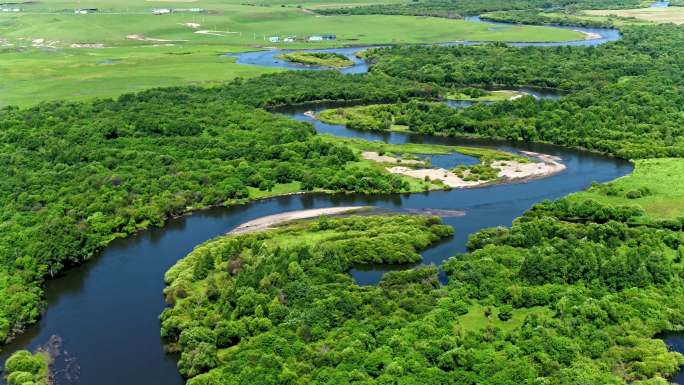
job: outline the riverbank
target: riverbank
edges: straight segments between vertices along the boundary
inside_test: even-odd
[[[315,66],[339,69],[349,67],[355,63],[342,54],[319,52],[293,52],[291,53],[286,53],[278,55],[275,57],[294,63],[306,66]]]
[[[538,159],[539,161],[526,163],[514,160],[498,161],[491,162],[490,166],[498,171],[496,180],[468,180],[467,174],[460,176],[453,171],[440,168],[419,169],[400,166],[390,167],[386,169],[390,173],[412,177],[417,179],[430,180],[437,180],[452,188],[471,188],[494,183],[498,183],[519,182],[548,177],[561,172],[567,168],[558,157],[529,151],[521,152],[530,157]]]
[[[270,229],[283,224],[298,220],[315,218],[326,215],[337,215],[350,213],[370,209],[370,207],[364,206],[349,206],[347,207],[336,207],[316,209],[294,211],[262,217],[242,224],[228,233],[232,235],[243,234]]]

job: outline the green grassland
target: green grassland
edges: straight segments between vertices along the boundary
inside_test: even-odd
[[[81,99],[93,96],[111,96],[152,87],[194,84],[208,85],[238,77],[249,77],[276,70],[234,64],[234,59],[222,56],[223,53],[254,50],[272,46],[292,48],[317,48],[352,45],[419,43],[465,40],[508,41],[548,41],[575,40],[581,36],[576,32],[552,28],[518,26],[501,30],[490,30],[487,24],[435,18],[400,16],[320,16],[291,4],[264,6],[241,5],[238,1],[199,0],[191,2],[175,1],[92,0],[88,2],[48,0],[21,6],[23,12],[0,12],[0,102],[0,106],[9,104],[28,105],[39,101],[63,98]],[[158,16],[152,14],[153,8],[185,8],[198,7],[207,11],[200,13],[184,12]],[[321,42],[306,42],[305,36],[326,33],[337,34],[337,41]],[[294,43],[269,43],[265,38],[270,35],[295,36],[300,40]],[[98,7],[98,14],[74,15],[74,8]],[[311,2],[315,6],[337,5],[341,2]]]
[[[407,153],[412,154],[444,155],[456,151],[457,147],[452,146],[428,144],[409,143],[399,144],[392,144],[376,141],[369,141],[353,138],[346,138],[336,137],[329,135],[321,135],[321,137],[332,142],[344,144],[358,151],[372,151],[380,153],[401,154]]]
[[[155,87],[186,85],[212,85],[238,77],[246,78],[277,71],[276,69],[243,66],[234,64],[235,58],[222,56],[219,47],[197,46],[195,47],[140,47],[134,48],[122,47],[94,50],[71,49],[49,50],[34,49],[26,51],[0,53],[0,71],[3,75],[0,79],[0,106],[9,104],[28,105],[44,100],[59,99],[81,100],[92,97],[113,96]]]
[[[627,205],[635,205],[644,209],[648,215],[657,218],[674,218],[684,216],[684,159],[670,158],[672,159],[658,159],[636,160],[634,173],[604,185],[597,185],[587,191],[574,194],[568,197],[572,200],[579,201],[589,198],[614,206]]]
[[[298,181],[287,183],[277,183],[270,191],[266,190],[261,190],[257,188],[253,187],[247,187],[249,194],[249,199],[262,199],[282,195],[293,194],[298,193],[303,191],[302,184]]]
[[[498,318],[500,309],[496,307],[489,307],[491,313],[488,317],[485,313],[486,306],[479,304],[475,304],[470,307],[467,313],[459,317],[460,326],[467,331],[474,331],[489,328],[498,328],[505,332],[509,332],[521,326],[526,318],[531,315],[535,315],[550,320],[553,316],[553,311],[545,307],[537,307],[513,309],[510,320],[503,321]]]
[[[283,54],[276,56],[278,57],[294,63],[297,63],[309,66],[321,66],[333,68],[343,68],[351,66],[355,63],[343,55],[332,53],[321,53],[315,52],[311,53],[303,52],[292,52],[294,53]]]
[[[451,93],[447,95],[447,99],[452,100],[477,101],[475,102],[494,102],[510,100],[512,98],[526,95],[525,93],[513,90],[501,90],[497,91],[487,91],[485,95],[474,97],[463,93],[457,92]]]
[[[664,7],[662,8],[656,7],[654,8],[622,9],[614,10],[592,10],[584,11],[585,14],[591,16],[605,17],[616,16],[622,18],[633,18],[640,21],[659,23],[669,23],[680,24],[684,23],[684,7]]]
[[[505,151],[490,148],[480,147],[454,146],[427,144],[410,143],[400,144],[392,144],[376,141],[369,141],[353,138],[342,138],[325,135],[320,136],[335,143],[346,145],[357,152],[366,151],[372,151],[384,154],[404,155],[409,154],[443,155],[456,152],[477,158],[485,162],[500,161],[517,161],[523,163],[530,162],[529,158]]]

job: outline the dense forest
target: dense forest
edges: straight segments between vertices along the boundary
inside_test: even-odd
[[[397,108],[409,121],[411,130],[428,133],[443,133],[451,135],[472,135],[495,136],[514,140],[541,141],[586,148],[629,158],[684,156],[684,140],[682,107],[684,103],[684,68],[678,58],[683,52],[680,42],[684,37],[684,29],[674,26],[641,26],[624,28],[624,37],[620,41],[596,47],[511,47],[500,43],[476,47],[401,47],[370,51],[367,56],[376,63],[372,68],[373,72],[431,83],[439,87],[492,86],[515,87],[525,85],[558,88],[573,92],[557,101],[525,98],[516,101],[479,105],[455,112],[430,103],[407,103]],[[383,108],[376,116],[386,116],[392,109]]]
[[[481,15],[481,18],[486,21],[539,25],[556,25],[569,26],[588,27],[611,28],[615,26],[615,21],[622,18],[610,16],[605,19],[589,19],[570,13],[565,13],[559,16],[553,12],[541,12],[534,10],[515,10],[513,11],[504,11],[492,12]]]
[[[25,110],[5,108],[0,124],[1,162],[4,176],[0,181],[3,230],[0,235],[0,341],[4,341],[39,317],[42,298],[40,285],[44,277],[56,276],[65,268],[82,262],[110,241],[147,227],[162,225],[167,217],[181,214],[193,209],[215,205],[240,203],[250,198],[248,187],[268,191],[277,184],[299,182],[303,190],[354,191],[369,193],[407,191],[408,185],[401,179],[373,168],[358,166],[356,154],[347,147],[317,138],[309,125],[218,98],[210,101],[178,103],[179,94],[151,93],[85,103],[52,103]]]
[[[412,254],[449,232],[432,217],[358,217],[320,220],[273,232],[221,238],[199,247],[167,273],[166,299],[173,305],[162,314],[162,334],[171,350],[181,351],[179,368],[192,385],[257,383],[264,384],[409,384],[667,384],[663,377],[672,375],[684,360],[680,354],[670,352],[662,341],[650,338],[659,331],[684,326],[683,276],[684,234],[655,226],[631,226],[627,223],[644,214],[640,209],[604,206],[589,200],[571,204],[564,200],[537,205],[511,227],[486,230],[470,238],[469,253],[452,258],[443,265],[450,283],[441,286],[435,266],[385,274],[378,286],[357,286],[346,273],[352,263],[413,260]]]

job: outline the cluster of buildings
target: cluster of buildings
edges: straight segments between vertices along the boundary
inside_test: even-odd
[[[322,35],[315,35],[309,36],[301,40],[312,42],[327,41],[331,41],[336,40],[336,35],[332,34],[326,34]],[[276,43],[280,42],[289,43],[295,42],[298,38],[295,36],[290,36],[282,38],[282,40],[280,36],[270,36],[266,39],[272,43]]]
[[[197,13],[205,12],[205,9],[201,8],[179,8],[175,9],[171,8],[159,8],[157,9],[153,9],[152,12],[155,15],[164,15],[174,13],[180,13],[184,12]]]
[[[80,9],[75,9],[74,12],[76,14],[85,14],[96,13],[98,10],[98,8],[78,8]]]
[[[10,3],[0,3],[0,12],[20,12],[21,10],[17,5],[21,4],[19,3],[14,2]]]
[[[156,8],[151,11],[155,15],[164,15],[174,13],[190,12],[195,13],[205,12],[205,9],[199,8],[180,8],[176,9],[168,8]],[[74,13],[83,15],[88,14],[97,13],[99,8],[79,8],[74,10]]]

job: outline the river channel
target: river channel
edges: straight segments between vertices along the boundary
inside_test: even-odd
[[[324,49],[315,49],[297,50],[279,49],[263,50],[247,52],[226,54],[226,56],[235,57],[238,64],[251,65],[266,67],[284,68],[291,70],[326,70],[330,68],[319,66],[307,66],[294,63],[278,57],[280,55],[297,52],[335,53],[343,55],[353,62],[351,66],[340,69],[341,73],[353,74],[366,73],[369,69],[368,63],[356,54],[371,48],[377,48],[382,46],[356,46],[351,47]],[[618,30],[605,28],[594,28],[567,26],[549,26],[546,28],[559,28],[577,31],[596,37],[591,39],[560,42],[511,42],[506,44],[514,46],[594,46],[613,41],[619,40],[621,36]],[[493,28],[509,28],[513,24],[491,21],[482,19],[478,16],[465,17],[466,21],[491,24]],[[456,42],[446,42],[435,44],[444,46],[459,45],[480,45],[484,42],[470,41],[460,41]]]
[[[1,362],[12,352],[19,349],[35,349],[59,337],[61,354],[54,363],[57,384],[138,385],[180,385],[184,383],[176,368],[177,356],[164,354],[158,317],[165,306],[162,295],[164,273],[178,260],[190,252],[196,245],[225,233],[244,222],[264,216],[295,210],[336,206],[371,205],[390,211],[421,212],[428,210],[456,210],[465,212],[465,216],[447,216],[442,220],[455,228],[455,236],[434,246],[423,252],[424,262],[438,264],[447,258],[464,251],[468,235],[485,227],[510,225],[513,220],[534,204],[546,199],[555,199],[586,188],[593,182],[605,182],[629,174],[633,169],[629,162],[592,153],[549,145],[485,140],[470,140],[402,133],[382,133],[353,131],[342,126],[324,124],[303,114],[310,108],[302,107],[281,112],[297,120],[308,121],[321,133],[395,143],[429,143],[451,145],[485,146],[512,151],[533,151],[559,156],[567,167],[565,171],[547,178],[522,183],[493,185],[474,189],[459,189],[400,195],[337,195],[314,194],[284,196],[233,207],[212,208],[171,220],[162,228],[150,229],[124,239],[117,239],[90,261],[67,272],[62,276],[48,281],[46,287],[48,309],[40,321],[2,349]],[[356,268],[350,272],[359,284],[375,284],[385,271],[404,267],[382,265]],[[292,68],[287,63],[273,63],[274,50],[237,55],[241,63]],[[473,163],[474,159],[460,155],[433,157],[432,162],[442,166]],[[365,72],[369,67],[353,54],[362,48],[357,47],[331,50],[351,55],[357,64],[350,72]],[[550,45],[571,44],[594,45],[588,41],[546,44]],[[603,42],[619,38],[617,31],[611,33]]]

